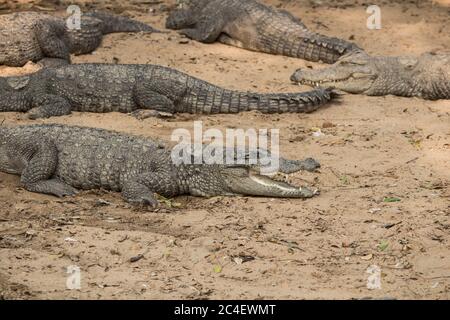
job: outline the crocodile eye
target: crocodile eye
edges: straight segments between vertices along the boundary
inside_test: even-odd
[[[356,64],[357,59],[356,61],[355,57],[346,57],[341,60],[340,61],[341,64],[345,65],[358,64],[357,62]]]
[[[355,60],[348,61],[348,63],[346,64],[352,65],[356,65],[361,66],[366,65],[366,61],[365,60],[361,60],[353,59]]]
[[[418,62],[417,59],[408,57],[401,57],[397,60],[399,60],[400,64],[402,64],[405,68],[409,70],[414,68]]]
[[[346,66],[351,65],[355,65],[355,63],[353,61],[349,60],[343,60],[339,62],[341,63],[339,64]]]

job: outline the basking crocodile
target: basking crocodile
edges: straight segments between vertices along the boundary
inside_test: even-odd
[[[21,176],[21,184],[27,191],[49,194],[61,197],[73,195],[80,189],[87,190],[100,188],[120,192],[127,201],[138,204],[157,205],[154,193],[169,197],[185,194],[197,196],[236,195],[246,195],[276,197],[309,198],[319,193],[304,187],[295,187],[284,182],[276,181],[260,174],[249,165],[204,164],[175,164],[170,149],[153,140],[100,129],[52,124],[12,127],[0,127],[0,171]],[[300,161],[297,168],[301,169]],[[292,166],[287,170],[292,172]]]
[[[182,0],[182,7],[171,12],[166,22],[166,28],[179,30],[189,38],[206,43],[211,43],[217,40],[223,43],[255,51],[301,58],[312,61],[322,61],[328,63],[333,63],[341,56],[351,51],[359,49],[355,44],[339,39],[329,37],[312,32],[297,18],[286,11],[273,9],[254,0]]]
[[[333,94],[330,90],[320,88],[312,91],[297,93],[263,94],[247,92],[242,92],[224,89],[170,68],[154,65],[78,64],[53,68],[44,68],[33,74],[24,76],[0,78],[0,111],[9,111],[28,112],[28,116],[33,119],[70,114],[72,111],[101,112],[120,112],[133,113],[138,116],[145,117],[176,112],[193,113],[235,113],[248,110],[258,110],[265,113],[290,112],[310,112],[316,110],[322,104],[332,99]]]
[[[84,54],[94,51],[100,44],[104,34],[119,32],[153,32],[157,31],[145,24],[128,18],[103,12],[91,12],[81,15],[80,28],[68,28],[64,19],[46,14],[35,12],[20,12],[0,16],[0,64],[16,67],[22,66],[29,61],[37,62],[45,58],[55,58],[70,61],[70,54]]]
[[[299,69],[291,76],[291,80],[301,84],[316,85],[331,87],[351,93],[365,94],[370,96],[393,95],[408,97],[419,97],[432,100],[441,99],[450,99],[450,55],[426,53],[418,57],[373,57],[361,52],[343,56],[338,62],[329,67],[318,70],[307,69],[303,70]]]

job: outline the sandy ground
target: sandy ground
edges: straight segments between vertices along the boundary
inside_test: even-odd
[[[411,98],[344,95],[342,101],[311,114],[264,115],[252,112],[235,115],[196,116],[180,115],[172,120],[150,119],[139,121],[125,114],[75,114],[38,122],[94,126],[169,140],[174,128],[192,129],[194,120],[201,120],[206,128],[279,128],[281,135],[281,153],[288,158],[314,157],[323,164],[319,172],[291,174],[287,180],[297,185],[310,185],[321,189],[321,196],[308,200],[218,197],[210,199],[180,197],[163,203],[157,212],[136,210],[123,201],[119,194],[102,191],[83,192],[75,197],[61,200],[48,196],[30,193],[19,187],[19,177],[0,173],[0,298],[41,299],[67,298],[112,299],[239,299],[243,298],[308,299],[393,298],[400,299],[449,299],[450,292],[450,101],[427,101]],[[292,58],[256,53],[218,44],[207,45],[185,40],[174,32],[166,34],[118,34],[107,36],[99,49],[92,54],[73,58],[75,62],[153,63],[174,67],[214,83],[230,88],[265,92],[307,90],[289,83],[289,76],[297,68],[315,64]],[[280,1],[268,0],[264,2],[290,10],[314,30],[354,41],[372,54],[419,54],[426,51],[450,50],[450,9],[447,1],[378,1],[382,11],[382,30],[367,30],[364,1]],[[146,5],[122,2],[107,6],[163,29],[167,4]],[[67,290],[67,266],[77,265],[81,271],[81,290]],[[381,288],[372,290],[367,288],[369,266],[381,267]],[[19,114],[5,112],[1,117],[7,125],[32,123]],[[318,128],[324,133],[319,138],[312,135]],[[4,76],[12,71],[7,68],[0,68]],[[399,202],[386,202],[387,198],[396,198]],[[139,254],[143,259],[130,263]],[[40,9],[53,8],[43,3]]]

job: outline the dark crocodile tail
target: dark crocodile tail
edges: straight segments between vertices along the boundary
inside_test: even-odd
[[[109,13],[100,11],[93,11],[85,14],[86,16],[102,20],[103,24],[102,29],[103,34],[106,34],[118,32],[141,32],[139,31],[158,33],[162,31],[157,30],[146,24],[130,18]]]
[[[334,63],[342,56],[353,51],[361,50],[358,46],[350,42],[340,39],[317,34],[311,34],[306,36],[304,35],[290,37],[285,35],[277,46],[276,50],[278,54],[300,58],[311,61],[321,61],[329,64]]]
[[[301,48],[301,55],[307,59],[311,61],[322,61],[326,63],[334,63],[341,57],[349,52],[361,50],[356,44],[349,42],[336,38],[332,38],[318,34],[314,34],[314,35],[308,38],[302,39],[304,44]]]
[[[317,88],[317,89],[310,91],[298,93],[270,94],[263,94],[241,93],[240,102],[240,106],[245,105],[243,106],[249,110],[257,110],[263,113],[306,113],[314,111],[324,104],[332,100],[335,96],[332,90],[330,89]]]
[[[314,90],[305,92],[297,93],[263,94],[248,92],[242,92],[223,89],[219,88],[215,88],[215,90],[203,90],[192,93],[185,101],[190,113],[236,113],[244,111],[256,110],[265,113],[308,113],[316,110],[322,105],[332,100],[335,96],[334,92],[330,89],[318,88]],[[184,108],[184,112],[189,111]]]

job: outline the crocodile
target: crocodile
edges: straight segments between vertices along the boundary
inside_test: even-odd
[[[102,12],[93,11],[81,15],[79,28],[75,27],[69,27],[64,19],[39,12],[23,12],[0,15],[0,64],[15,67],[21,67],[29,61],[38,62],[42,60],[45,66],[45,59],[59,59],[63,61],[70,61],[70,54],[80,55],[92,52],[100,45],[103,35],[116,32],[159,32],[150,26],[130,18]]]
[[[292,81],[313,86],[317,85],[330,87],[350,93],[363,94],[371,96],[392,95],[407,97],[418,97],[429,100],[450,99],[450,54],[438,53],[424,53],[418,57],[406,56],[387,57],[381,56],[372,56],[361,52],[346,55],[333,65],[322,69],[298,69],[291,77]]]
[[[63,197],[75,195],[80,190],[103,189],[121,193],[126,201],[134,204],[153,206],[157,206],[156,194],[166,197],[172,197],[185,194],[207,197],[222,195],[227,196],[240,195],[274,197],[308,198],[318,194],[318,191],[305,187],[296,187],[285,182],[275,180],[261,173],[252,165],[244,164],[184,163],[174,164],[171,148],[156,140],[102,129],[54,124],[36,124],[14,127],[0,126],[0,171],[20,176],[20,183],[27,191]],[[302,169],[302,162],[293,160],[287,168],[287,172],[292,172],[292,165],[297,165],[298,169]]]
[[[205,43],[219,42],[254,51],[300,58],[311,61],[321,61],[327,63],[334,63],[340,56],[355,50],[361,50],[356,44],[333,37],[328,37],[311,31],[296,17],[287,11],[272,8],[253,0],[183,0],[181,6],[170,13],[166,21],[166,28],[178,30],[189,38]]]
[[[85,112],[117,112],[130,113],[139,118],[154,116],[169,116],[175,113],[236,113],[241,111],[256,110],[265,113],[298,112],[312,112],[335,97],[333,92],[327,89],[319,88],[308,92],[264,94],[227,90],[168,67],[153,65],[85,64],[73,64],[54,68],[44,68],[32,74],[15,77],[0,77],[0,111],[28,112],[28,117],[32,119],[71,114],[71,110]]]

